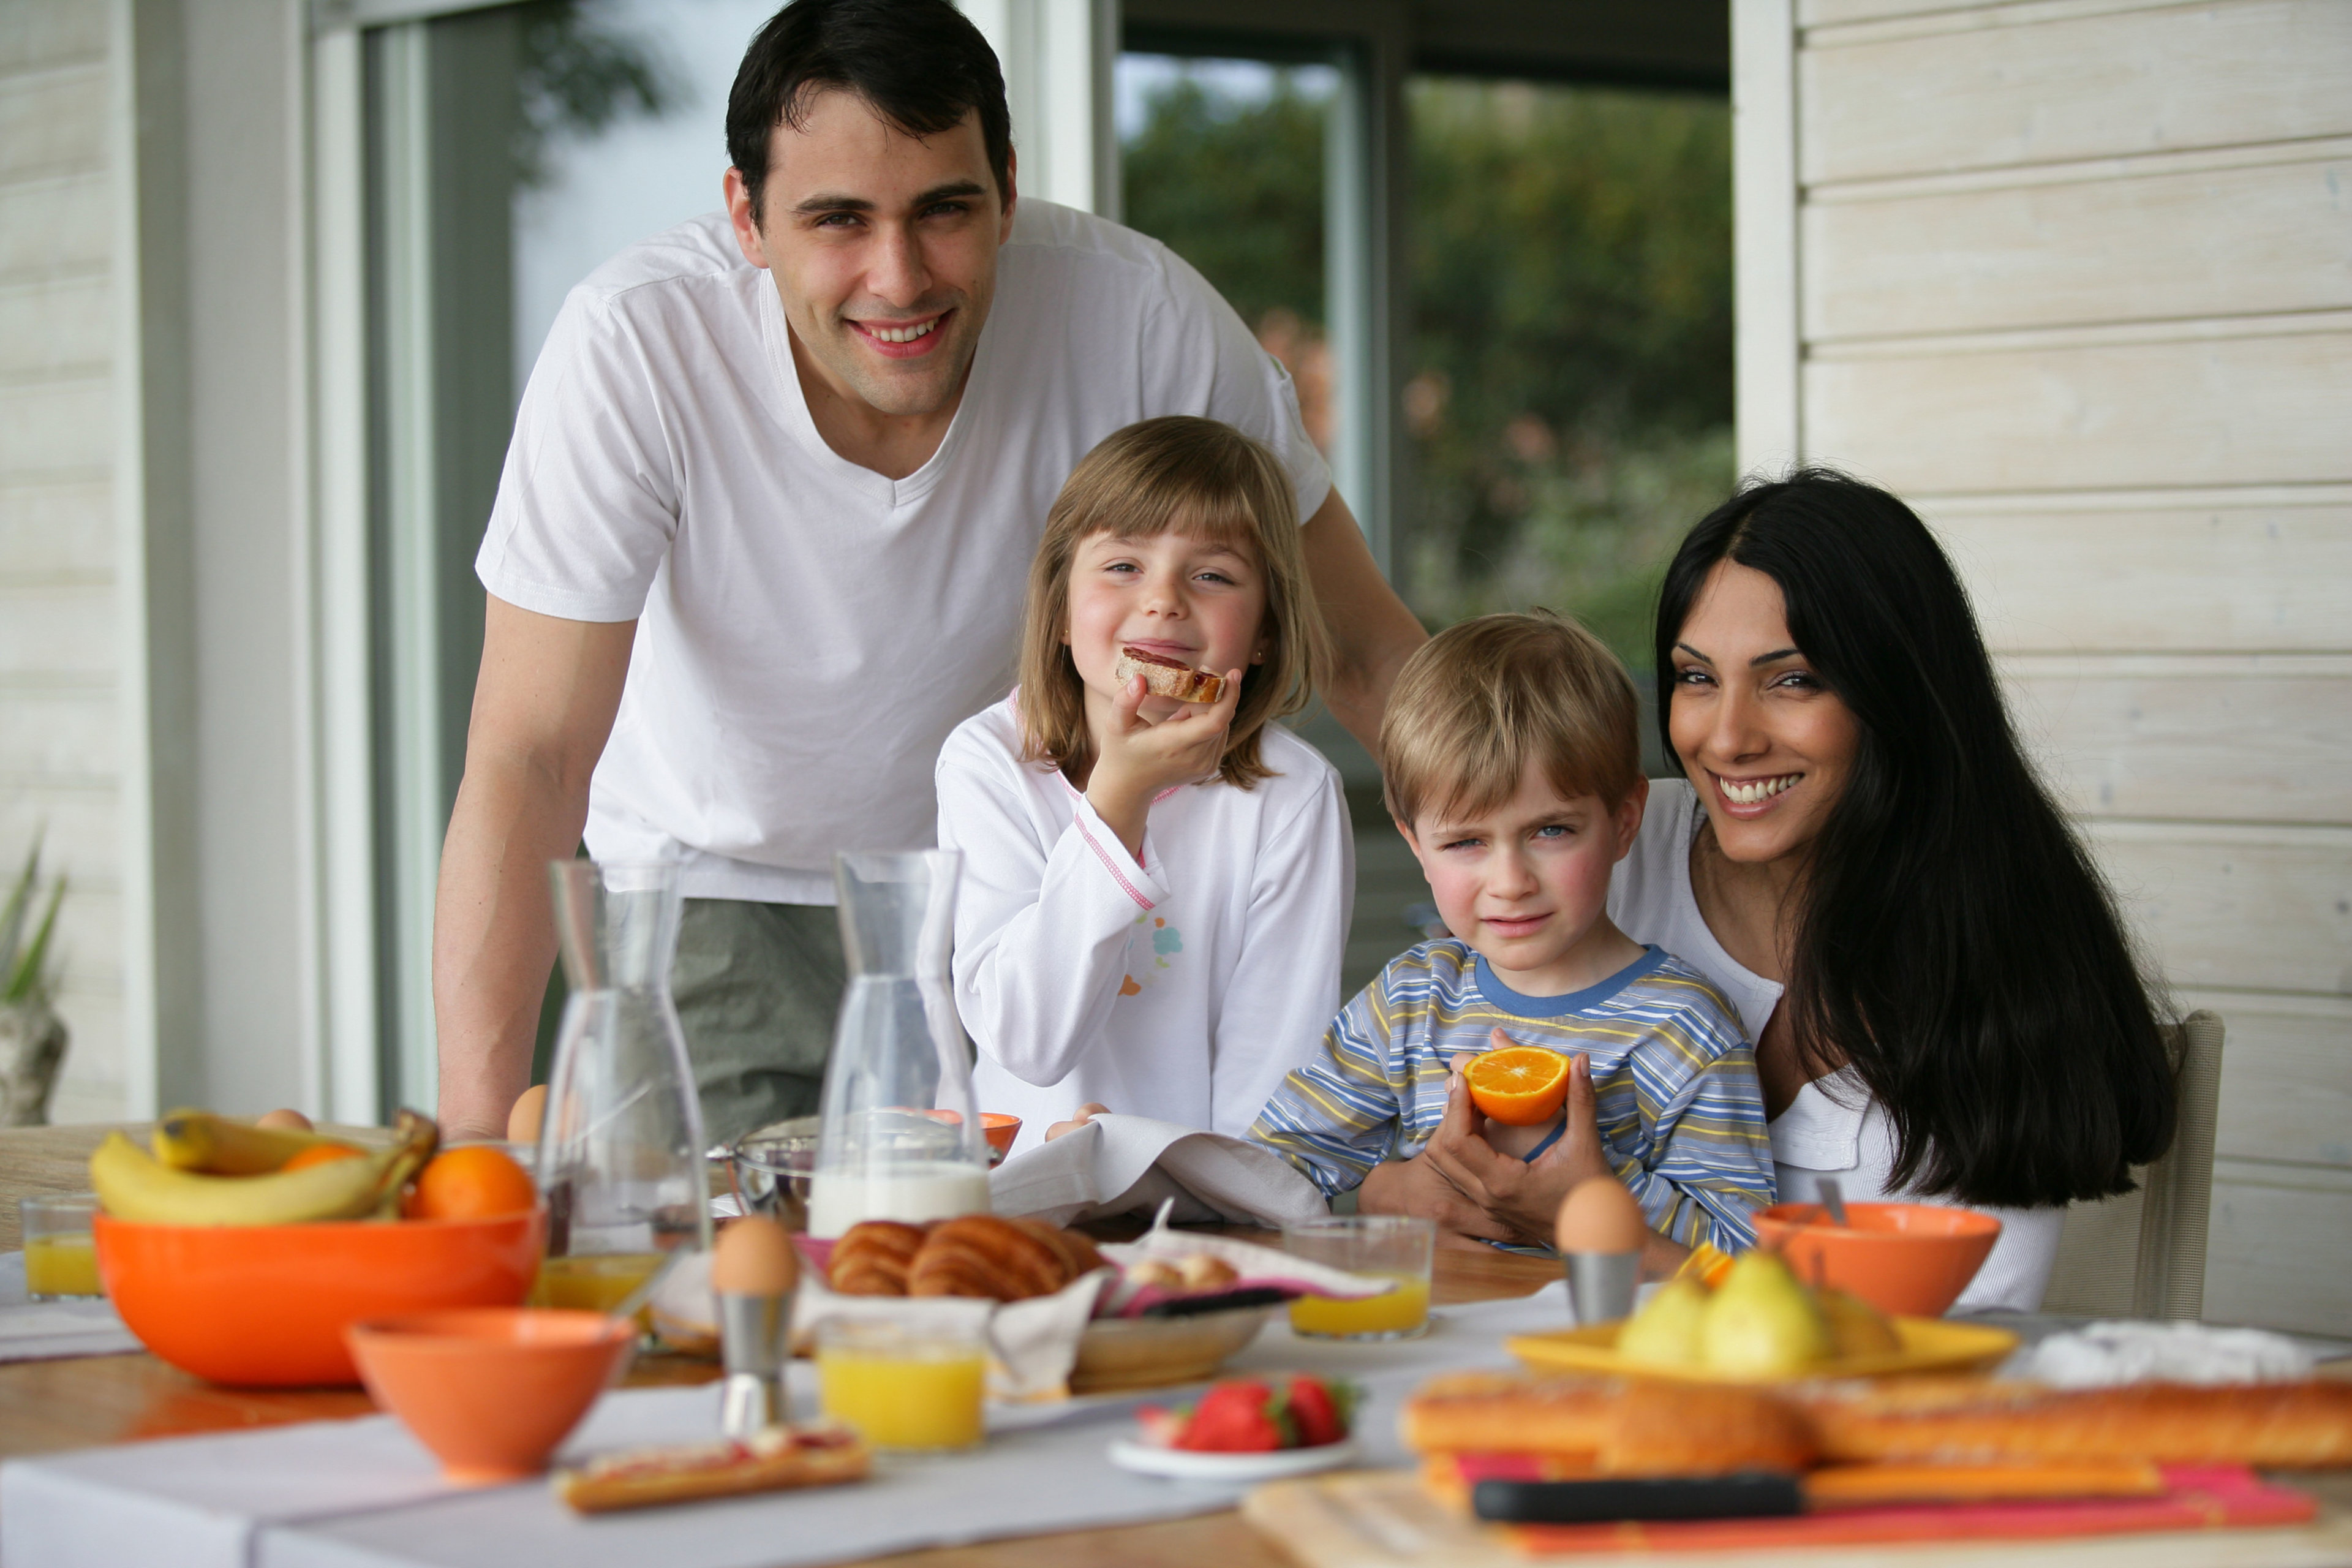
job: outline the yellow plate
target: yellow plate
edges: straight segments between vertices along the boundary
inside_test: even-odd
[[[1809,1366],[1799,1373],[1784,1376],[1742,1376],[1702,1369],[1630,1364],[1618,1356],[1614,1346],[1622,1323],[1614,1322],[1510,1338],[1505,1347],[1533,1371],[1633,1374],[1700,1382],[1771,1384],[1826,1377],[1874,1377],[1929,1372],[1962,1372],[1989,1368],[2006,1357],[2019,1342],[2016,1333],[1990,1326],[1896,1316],[1889,1320],[1901,1342],[1900,1350],[1840,1358]]]

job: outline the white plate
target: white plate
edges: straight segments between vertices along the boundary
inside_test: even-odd
[[[1178,1479],[1226,1482],[1255,1482],[1304,1475],[1344,1465],[1355,1458],[1358,1449],[1353,1438],[1313,1447],[1248,1453],[1192,1451],[1150,1445],[1131,1439],[1118,1439],[1109,1446],[1108,1454],[1114,1465],[1139,1473]]]

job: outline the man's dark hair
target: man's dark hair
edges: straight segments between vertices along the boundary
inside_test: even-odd
[[[975,110],[1000,197],[1010,190],[1011,130],[1000,63],[980,31],[947,0],[793,0],[765,24],[749,46],[730,94],[725,125],[730,158],[742,176],[755,220],[760,218],[772,132],[780,122],[800,130],[811,100],[826,88],[852,90],[902,132],[920,138],[949,131]]]

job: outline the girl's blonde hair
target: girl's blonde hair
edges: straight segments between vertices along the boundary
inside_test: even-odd
[[[1139,540],[1175,531],[1236,550],[1258,561],[1265,580],[1265,662],[1247,667],[1219,770],[1223,780],[1244,789],[1272,773],[1260,758],[1260,734],[1267,721],[1305,709],[1329,664],[1327,636],[1307,580],[1290,478],[1265,447],[1225,424],[1202,417],[1171,415],[1131,425],[1099,442],[1075,468],[1052,507],[1030,576],[1020,668],[1019,710],[1024,733],[1023,758],[1070,772],[1091,763],[1092,739],[1087,722],[1083,684],[1066,644],[1072,563],[1080,542],[1102,531]]]

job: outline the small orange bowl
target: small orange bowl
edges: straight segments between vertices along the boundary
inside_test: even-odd
[[[1850,1203],[1845,1205],[1850,1226],[1832,1226],[1819,1204],[1782,1204],[1759,1211],[1755,1220],[1760,1244],[1778,1248],[1800,1279],[1849,1291],[1885,1313],[1929,1319],[1941,1316],[1976,1275],[2001,1230],[1999,1219],[1958,1207],[1917,1204]]]
[[[359,1320],[444,1308],[514,1306],[524,1300],[535,1277],[544,1243],[544,1208],[481,1219],[328,1222],[266,1226],[198,1226],[133,1223],[98,1214],[92,1223],[98,1263],[108,1295],[131,1331],[161,1360],[214,1382],[246,1386],[351,1384],[361,1381],[342,1332]]]
[[[999,1160],[1008,1153],[1023,1125],[1022,1118],[1006,1113],[982,1112],[981,1117],[984,1140]]]
[[[638,1332],[633,1321],[589,1311],[521,1307],[425,1312],[355,1323],[345,1334],[370,1395],[392,1412],[440,1462],[445,1477],[455,1484],[473,1486],[500,1484],[537,1475],[601,1394],[625,1373]]]

